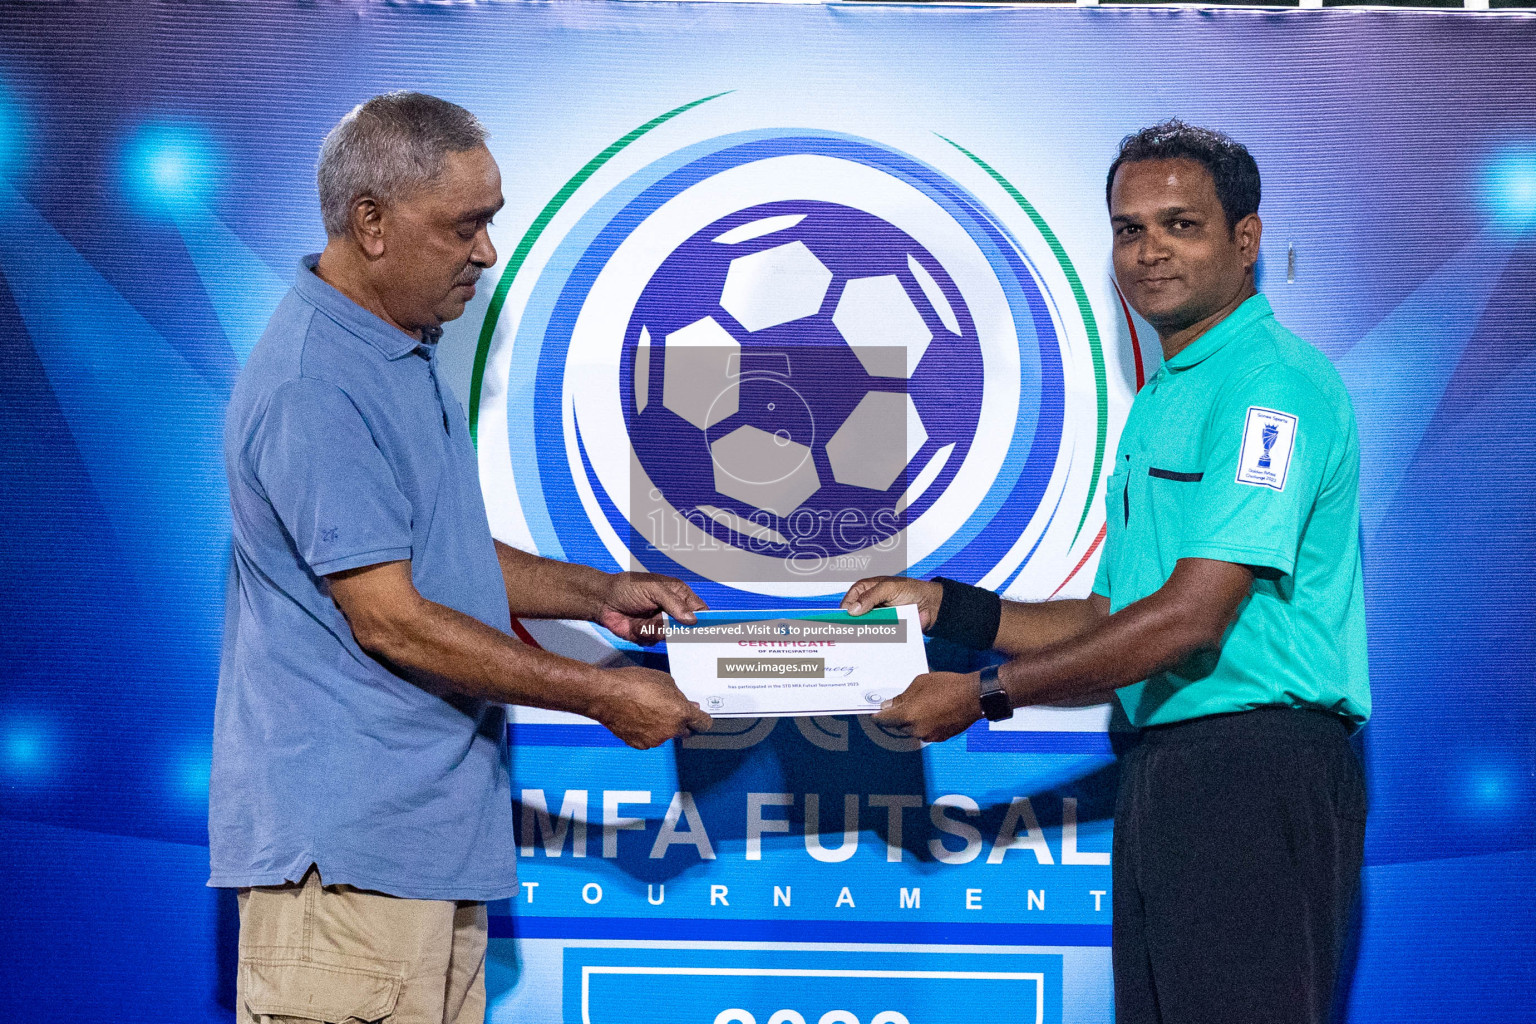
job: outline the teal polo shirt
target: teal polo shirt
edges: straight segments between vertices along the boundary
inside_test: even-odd
[[[1117,691],[1130,721],[1141,728],[1274,704],[1323,709],[1363,724],[1370,712],[1358,502],[1359,454],[1355,417],[1342,379],[1326,357],[1278,323],[1265,296],[1256,295],[1162,366],[1138,394],[1130,411],[1106,488],[1107,537],[1094,586],[1116,612],[1160,590],[1181,558],[1204,558],[1249,565],[1257,576],[1217,654],[1196,656],[1178,667]]]

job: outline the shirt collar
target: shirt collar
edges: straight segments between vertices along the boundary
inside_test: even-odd
[[[301,259],[294,286],[300,296],[350,333],[369,343],[388,359],[395,360],[411,354],[424,344],[430,347],[438,337],[431,331],[425,341],[402,331],[366,309],[326,282],[315,271],[320,254],[311,254]]]
[[[1264,295],[1260,293],[1249,298],[1227,316],[1170,359],[1166,360],[1164,364],[1172,373],[1187,369],[1201,362],[1221,349],[1230,341],[1258,321],[1273,316],[1272,308]]]

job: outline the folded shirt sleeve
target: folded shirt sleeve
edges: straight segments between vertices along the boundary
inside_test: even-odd
[[[412,508],[361,412],[345,392],[331,383],[307,378],[287,381],[275,391],[248,444],[247,453],[253,473],[300,556],[316,576],[391,561],[408,560],[412,553]]]
[[[1303,530],[1318,496],[1335,463],[1339,439],[1338,415],[1315,385],[1291,367],[1275,363],[1254,370],[1228,388],[1216,402],[1203,434],[1203,476],[1187,496],[1179,558],[1198,557],[1243,564],[1285,575],[1293,573]]]

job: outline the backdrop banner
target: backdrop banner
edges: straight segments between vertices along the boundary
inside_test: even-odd
[[[1282,322],[1328,354],[1349,384],[1360,426],[1362,516],[1375,716],[1360,738],[1372,795],[1365,892],[1346,977],[1349,1021],[1525,1020],[1536,975],[1536,637],[1527,594],[1536,556],[1536,16],[1444,12],[1090,9],[655,3],[316,4],[267,1],[233,6],[10,4],[0,19],[0,521],[5,525],[0,640],[0,862],[13,880],[0,921],[0,1018],[229,1021],[237,925],[233,893],[205,889],[207,781],[230,541],[220,430],[232,381],[304,255],[323,246],[313,171],[319,141],[340,116],[370,94],[411,87],[462,103],[486,122],[508,202],[491,229],[500,258],[470,310],[445,333],[441,364],[474,432],[491,528],[499,539],[556,559],[681,575],[715,608],[807,613],[833,608],[850,581],[877,572],[948,576],[1028,600],[1087,595],[1104,537],[1104,479],[1132,396],[1161,361],[1155,333],[1127,309],[1111,278],[1103,177],[1122,135],[1172,115],[1229,132],[1253,150],[1264,178],[1261,284]],[[641,753],[577,716],[516,709],[511,727],[521,893],[491,908],[491,1021],[764,1024],[1108,1023],[1111,819],[1124,720],[1107,708],[1029,710],[926,747],[859,716],[731,718],[733,694],[814,684],[772,675],[721,687],[716,731]],[[595,663],[667,663],[585,623],[521,621],[523,640]],[[775,636],[741,642],[742,665],[818,642]],[[934,667],[975,668],[965,651],[929,642]]]

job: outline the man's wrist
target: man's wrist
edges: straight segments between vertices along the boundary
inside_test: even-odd
[[[608,712],[612,695],[603,669],[583,663],[579,675],[579,691],[582,695],[582,708],[578,713],[585,717],[606,725],[609,717]]]
[[[582,589],[587,607],[586,621],[599,622],[602,614],[611,604],[611,596],[623,573],[610,573],[585,566],[591,574],[590,578],[583,581]]]
[[[1017,658],[998,666],[998,683],[1007,692],[1011,705],[1016,709],[1050,702],[1050,678],[1036,659]]]

